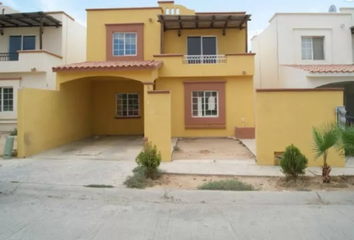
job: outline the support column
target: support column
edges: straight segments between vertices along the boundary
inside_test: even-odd
[[[147,121],[148,119],[147,115],[148,111],[148,97],[149,97],[148,93],[149,91],[153,91],[154,87],[154,84],[152,83],[143,83],[144,92],[143,92],[144,110],[144,143],[148,141],[149,134],[148,132],[149,128],[147,127],[148,125]]]
[[[172,160],[171,131],[171,100],[170,91],[161,90],[159,91],[148,91],[146,99],[144,96],[146,106],[145,111],[145,133],[148,141],[152,143],[152,145],[156,146],[158,151],[161,153],[162,161],[168,162]]]
[[[40,29],[39,27],[40,31],[39,36],[40,37],[39,42],[39,46],[41,51],[43,48],[43,17],[41,17],[40,20]]]

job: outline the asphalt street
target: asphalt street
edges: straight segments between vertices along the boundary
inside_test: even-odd
[[[35,184],[0,182],[0,240],[7,240],[33,239],[38,240],[53,240],[60,239],[71,240],[78,239],[93,240],[124,239],[143,240],[147,239],[156,240],[166,239],[171,240],[191,239],[195,240],[228,239],[260,239],[279,240],[320,239],[339,240],[354,239],[354,193],[350,192],[220,192],[198,191],[150,190],[131,190],[122,188],[104,189],[96,189],[83,187],[46,184]]]

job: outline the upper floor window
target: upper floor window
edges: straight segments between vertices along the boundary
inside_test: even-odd
[[[307,37],[302,37],[302,60],[325,60],[324,51],[324,37],[309,37],[305,36]]]
[[[10,36],[9,39],[9,60],[12,61],[16,61],[19,59],[18,52],[18,51],[25,50],[35,50],[36,46],[36,37],[34,36],[24,36],[18,35],[20,36]]]
[[[137,34],[133,32],[116,32],[114,33],[113,34],[113,56],[136,56],[137,54]]]

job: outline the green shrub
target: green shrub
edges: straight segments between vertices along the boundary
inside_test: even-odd
[[[280,165],[282,169],[282,172],[288,177],[292,177],[296,179],[299,175],[304,175],[305,173],[305,169],[307,168],[308,160],[300,151],[298,148],[293,145],[289,145],[286,149],[280,161]]]
[[[146,177],[149,178],[154,179],[154,174],[156,174],[157,169],[161,162],[161,153],[157,150],[156,146],[151,146],[153,145],[149,142],[145,144],[143,149],[139,154],[136,159],[136,163],[141,167],[145,167],[146,169]]]
[[[229,180],[224,180],[209,182],[202,185],[197,188],[200,190],[215,190],[234,191],[254,191],[255,189],[252,185],[244,183],[236,179],[227,179]]]
[[[124,183],[128,188],[132,188],[143,189],[147,187],[148,183],[148,182],[147,178],[141,175],[134,174],[133,176],[128,176]]]
[[[128,176],[124,183],[128,188],[132,188],[143,189],[153,183],[150,179],[155,180],[159,179],[162,175],[163,173],[164,172],[157,168],[150,171],[150,175],[148,179],[147,173],[148,174],[147,168],[144,166],[138,166],[132,170],[133,174],[133,176]]]
[[[10,133],[9,136],[17,136],[17,128],[13,129]]]
[[[139,166],[135,168],[134,167],[133,171],[132,171],[134,175],[139,174],[145,176],[145,178],[148,178],[148,172],[146,167],[144,166]],[[163,171],[158,168],[154,168],[156,169],[151,169],[149,178],[153,179],[151,180],[156,180],[160,178],[163,174]]]

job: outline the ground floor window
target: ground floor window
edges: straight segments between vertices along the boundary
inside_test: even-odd
[[[218,92],[216,91],[193,91],[192,94],[192,116],[195,117],[218,117],[218,101],[219,103],[218,96]]]
[[[0,87],[0,112],[9,112],[13,111],[14,106],[13,88],[11,87]]]
[[[116,96],[117,109],[116,110],[117,117],[139,117],[140,115],[140,109],[139,94],[137,93],[118,93]]]

